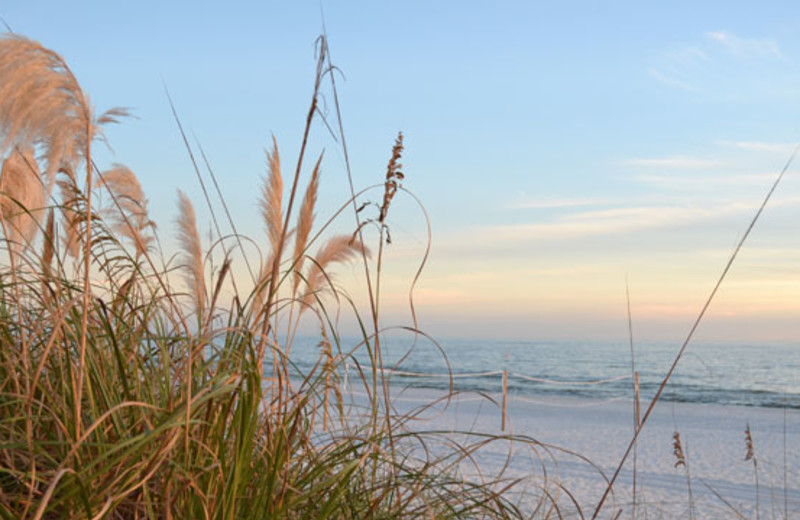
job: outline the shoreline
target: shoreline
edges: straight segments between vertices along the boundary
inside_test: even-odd
[[[690,503],[696,519],[737,517],[734,509],[746,517],[755,517],[756,502],[762,515],[794,518],[800,515],[800,411],[792,408],[783,409],[698,403],[659,402],[641,431],[636,449],[636,508],[669,518],[688,518]],[[506,432],[501,431],[501,403],[475,393],[463,392],[453,396],[447,406],[440,402],[420,414],[424,421],[414,422],[412,428],[417,431],[451,432],[453,440],[470,439],[474,434],[506,435],[535,441],[528,450],[524,442],[497,441],[489,443],[474,455],[477,467],[467,463],[462,471],[480,478],[496,475],[524,479],[534,487],[568,491],[581,506],[583,514],[590,517],[605,488],[604,478],[611,478],[633,435],[633,407],[631,399],[593,400],[576,397],[563,397],[535,400],[509,394]],[[622,469],[600,518],[612,517],[618,509],[624,510],[623,517],[631,517],[633,506],[633,451]],[[444,397],[444,392],[428,389],[395,387],[390,388],[394,405],[402,413]],[[757,497],[753,460],[746,461],[745,429],[750,425],[759,480]],[[678,431],[687,463],[677,468],[672,437]],[[576,511],[571,498],[562,492],[558,502],[568,511]],[[643,412],[649,403],[642,403]]]

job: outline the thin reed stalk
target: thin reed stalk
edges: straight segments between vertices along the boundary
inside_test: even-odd
[[[635,437],[640,426],[639,421],[639,394],[638,381],[636,369],[632,319],[629,284],[626,276],[626,298],[628,329],[629,342],[631,359],[631,376],[633,388],[633,428]],[[637,481],[638,459],[638,448],[634,444],[633,453],[632,501],[632,519],[635,520],[637,509]]]

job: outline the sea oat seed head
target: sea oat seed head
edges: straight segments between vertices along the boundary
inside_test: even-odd
[[[744,461],[754,460],[755,455],[754,448],[754,443],[752,438],[751,431],[750,427],[748,422],[745,432],[746,453]]]
[[[385,191],[383,201],[380,210],[379,223],[384,224],[390,204],[399,186],[399,181],[404,180],[404,174],[399,170],[403,167],[399,162],[402,152],[404,148],[403,143],[403,133],[399,132],[392,150],[392,155],[388,164],[385,185]]]
[[[676,459],[674,466],[676,468],[680,466],[685,466],[685,456],[683,451],[679,433],[676,429],[673,435],[673,453]]]

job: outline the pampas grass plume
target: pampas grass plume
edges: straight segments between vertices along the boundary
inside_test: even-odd
[[[322,159],[322,154],[318,160],[313,170],[311,178],[305,194],[298,218],[297,229],[295,239],[295,246],[294,257],[296,262],[294,266],[293,289],[296,294],[300,281],[300,275],[304,258],[304,253],[313,224],[314,218],[314,209],[316,204],[319,181],[320,164]]]
[[[107,188],[114,198],[115,204],[113,215],[113,230],[130,239],[135,244],[137,257],[145,252],[153,241],[153,237],[143,235],[149,229],[155,229],[155,223],[149,219],[147,208],[147,200],[137,177],[130,169],[123,165],[115,165],[112,169],[103,173],[101,183]]]
[[[13,249],[18,250],[31,242],[39,229],[45,201],[44,187],[41,180],[39,168],[31,148],[21,151],[16,147],[3,162],[0,178],[0,218],[3,219],[8,241]]]
[[[206,291],[203,266],[203,256],[200,238],[198,234],[195,214],[192,203],[182,191],[178,190],[179,206],[178,228],[179,232],[178,237],[183,253],[183,266],[186,271],[186,281],[190,291],[194,296],[197,313],[201,314],[205,306]]]
[[[360,254],[370,256],[370,250],[360,241],[349,235],[339,235],[331,237],[320,249],[315,256],[315,261],[311,267],[307,276],[308,288],[303,300],[304,309],[313,303],[316,293],[323,289],[323,281],[331,279],[326,272],[327,267],[335,263],[342,263],[356,258]]]
[[[16,35],[5,35],[0,38],[0,155],[16,147],[41,147],[45,166],[45,194],[49,197],[57,171],[66,168],[76,171],[79,162],[89,160],[85,157],[89,142],[96,137],[102,137],[101,125],[114,122],[128,113],[124,108],[112,108],[95,120],[90,102],[62,57],[32,40]]]
[[[273,135],[273,149],[271,153],[267,152],[268,170],[268,174],[262,189],[262,194],[259,204],[273,253],[279,250],[278,244],[281,238],[283,225],[282,220],[282,205],[283,183],[281,172],[280,159],[276,140]]]

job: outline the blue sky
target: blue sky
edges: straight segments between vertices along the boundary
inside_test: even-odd
[[[234,2],[72,2],[9,0],[0,7],[0,15],[11,28],[63,54],[99,111],[118,105],[131,107],[136,118],[106,130],[114,151],[101,159],[128,164],[140,176],[165,243],[172,241],[176,187],[188,192],[202,215],[199,188],[169,110],[163,87],[168,86],[185,126],[203,144],[244,233],[262,237],[255,202],[264,170],[264,151],[274,133],[287,166],[296,158],[314,75],[314,42],[325,20],[334,62],[342,71],[339,93],[356,186],[380,183],[397,130],[406,133],[405,184],[424,201],[434,232],[432,254],[417,293],[422,327],[436,335],[622,339],[626,338],[625,279],[629,279],[637,336],[675,341],[685,334],[753,212],[800,137],[800,6],[793,2],[672,2],[658,6],[640,2]],[[799,194],[796,170],[791,171],[741,257],[700,333],[706,339],[792,341],[800,332]],[[385,280],[385,322],[407,323],[406,292],[424,245],[425,223],[410,201],[400,199],[392,213],[393,244]],[[325,149],[320,218],[348,197],[342,155],[337,145],[318,124],[310,148],[314,155]],[[345,267],[341,282],[356,284],[357,274]]]

